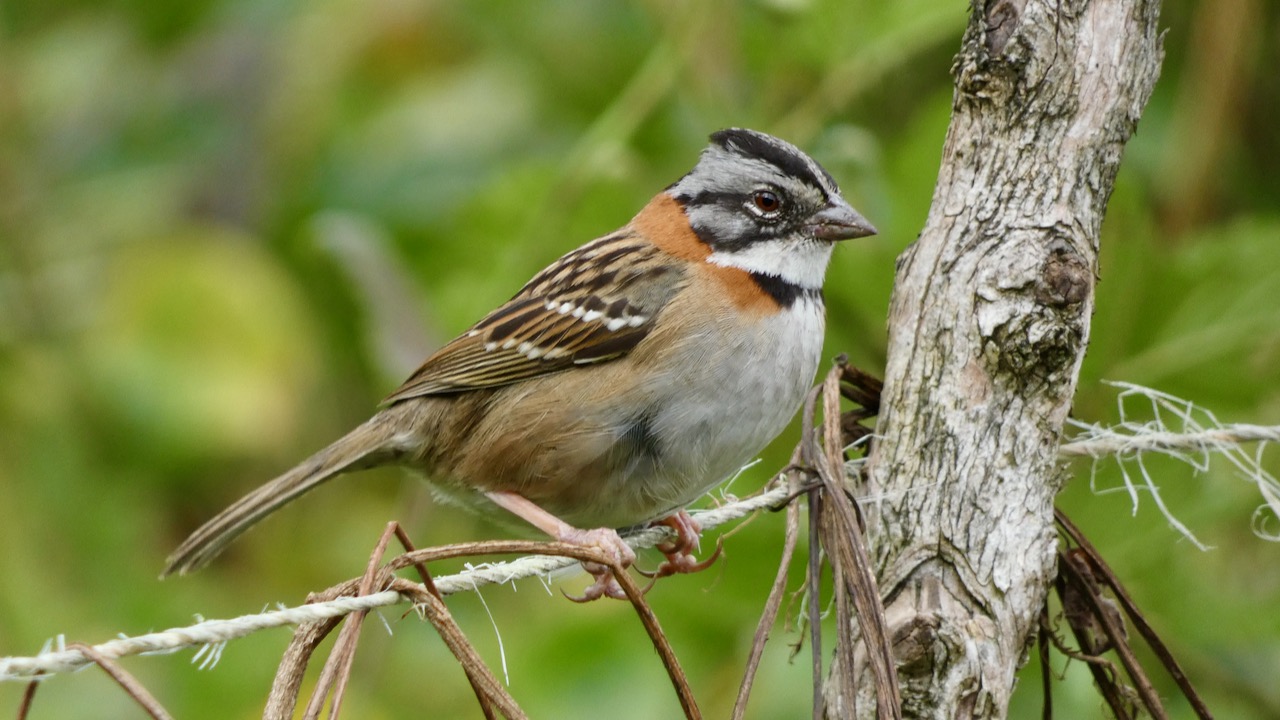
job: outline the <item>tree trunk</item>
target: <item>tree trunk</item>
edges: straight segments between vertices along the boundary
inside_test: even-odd
[[[1005,718],[1013,686],[1054,572],[1053,498],[1065,478],[1056,456],[1089,335],[1101,224],[1124,145],[1134,130],[1158,74],[1162,57],[1156,0],[976,0],[956,63],[953,112],[930,213],[918,241],[900,256],[889,320],[889,352],[876,442],[867,469],[863,507],[896,656],[905,717]],[[868,673],[861,673],[857,716],[874,717],[875,703]],[[845,704],[828,684],[828,714]]]

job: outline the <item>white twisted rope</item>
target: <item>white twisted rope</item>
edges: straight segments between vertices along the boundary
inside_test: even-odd
[[[226,619],[205,620],[192,625],[131,637],[123,637],[92,646],[94,650],[110,660],[134,655],[170,653],[193,646],[214,646],[206,658],[216,658],[219,645],[264,629],[300,624],[408,602],[406,598],[396,591],[384,591],[360,597],[344,597],[328,601]],[[487,563],[453,575],[434,578],[437,589],[444,595],[475,590],[484,585],[503,584],[534,576],[545,576],[578,564],[576,560],[562,557],[528,556],[509,562]],[[0,657],[0,681],[21,681],[75,670],[92,662],[77,649],[65,649],[65,643],[60,637],[55,647],[30,657]],[[774,506],[786,499],[787,487],[779,487],[748,498],[727,503],[717,508],[691,513],[705,530],[709,530],[762,509]],[[668,537],[666,529],[648,529],[627,535],[626,540],[634,548],[649,548]]]

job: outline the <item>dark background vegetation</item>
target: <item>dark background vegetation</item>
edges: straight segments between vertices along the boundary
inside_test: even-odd
[[[923,225],[952,98],[949,65],[969,12],[960,0],[709,2],[416,2],[409,0],[7,2],[0,6],[0,654],[33,654],[50,637],[94,641],[301,601],[306,593],[359,573],[385,521],[402,519],[420,545],[494,536],[486,522],[432,505],[422,485],[393,470],[365,474],[331,486],[272,518],[200,575],[157,582],[164,557],[198,522],[363,419],[427,352],[466,327],[560,253],[625,222],[651,195],[688,169],[711,130],[737,124],[784,135],[820,158],[882,234],[839,248],[828,280],[830,356],[842,351],[871,372],[882,368],[893,260]],[[1280,74],[1280,9],[1265,0],[1167,1],[1165,73],[1127,152],[1106,222],[1093,337],[1074,414],[1085,420],[1115,420],[1114,392],[1101,378],[1143,383],[1195,400],[1225,420],[1280,424]],[[1092,535],[1224,719],[1280,716],[1280,547],[1255,537],[1249,521],[1260,496],[1224,462],[1199,476],[1179,464],[1151,462],[1171,508],[1212,550],[1203,553],[1177,535],[1144,495],[1135,514],[1127,493],[1093,495],[1084,464],[1061,504]],[[499,633],[514,694],[534,717],[672,718],[679,709],[630,607],[609,601],[578,607],[530,582],[451,600],[452,609],[492,664],[500,666]],[[666,580],[650,595],[710,717],[725,716],[780,549],[781,516],[765,516],[727,540],[726,559],[701,575]],[[426,625],[393,609],[368,626],[346,707],[352,718],[478,716],[467,682]],[[231,644],[214,670],[199,672],[187,653],[125,661],[180,719],[256,717],[288,634],[281,629]],[[96,671],[51,680],[38,694],[34,717],[139,718],[140,712]],[[786,646],[798,637],[777,630],[756,691],[752,717],[793,718],[808,712],[808,653],[790,665]],[[1073,663],[1057,689],[1061,717],[1100,717],[1104,710],[1081,667]],[[730,488],[745,495],[784,463],[793,432]],[[1037,714],[1040,692],[1032,674],[1019,690],[1013,717]],[[22,687],[0,685],[0,713],[13,712]],[[1118,487],[1119,473],[1102,465],[1096,487]]]

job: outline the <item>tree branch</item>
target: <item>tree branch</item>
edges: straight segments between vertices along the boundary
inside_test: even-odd
[[[899,260],[889,320],[889,348],[878,440],[867,463],[867,491],[885,498],[867,518],[898,661],[905,715],[926,717],[1005,717],[1018,665],[1054,575],[1053,498],[1063,479],[1057,452],[1088,338],[1101,225],[1121,155],[1157,78],[1162,54],[1157,28],[1157,0],[977,0],[953,71],[956,81],[953,111],[930,213],[919,239]],[[870,717],[870,681],[860,682],[859,717]]]

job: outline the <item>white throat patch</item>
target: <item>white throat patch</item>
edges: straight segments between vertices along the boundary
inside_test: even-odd
[[[827,267],[834,247],[833,243],[817,240],[782,238],[773,240],[755,242],[744,248],[731,251],[717,250],[707,257],[707,261],[717,265],[736,268],[750,272],[778,277],[787,282],[802,288],[816,290],[822,288]]]

